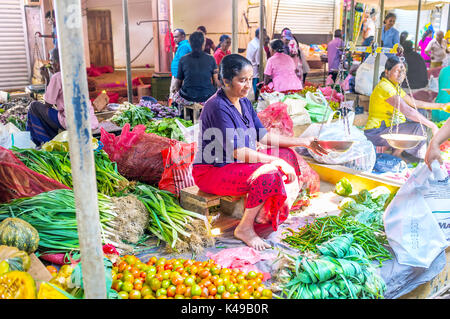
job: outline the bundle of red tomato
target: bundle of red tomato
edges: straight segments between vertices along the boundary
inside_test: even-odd
[[[246,274],[236,269],[222,268],[212,260],[202,262],[189,259],[171,259],[151,257],[147,263],[143,263],[136,256],[126,255],[113,265],[112,273],[113,281],[112,288],[116,290],[122,299],[128,299],[235,299],[272,299],[272,292],[262,284],[263,274],[251,271]]]

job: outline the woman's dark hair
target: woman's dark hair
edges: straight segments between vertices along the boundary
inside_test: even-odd
[[[52,11],[47,11],[45,15],[45,17],[46,19],[51,18],[55,18],[55,14],[54,10],[50,10]]]
[[[401,31],[400,38],[400,43],[402,46],[405,41],[406,41],[409,34],[408,31],[403,31],[402,33]]]
[[[427,29],[423,35],[422,37],[422,41],[424,41],[427,36],[431,35],[433,31],[431,29]]]
[[[221,48],[222,43],[229,39],[231,39],[231,37],[227,35],[223,34],[225,35],[221,35],[219,39],[219,43],[216,47],[215,51],[216,51]]]
[[[280,52],[280,53],[284,52],[284,45],[283,41],[279,39],[275,39],[276,40],[272,40],[270,43],[271,48],[276,52]]]
[[[223,85],[225,79],[231,82],[235,76],[237,76],[247,65],[251,66],[251,62],[247,59],[239,54],[231,54],[224,57],[221,62],[219,66],[219,79]]]
[[[397,17],[395,13],[389,12],[385,17],[385,19],[383,21],[385,24],[387,19],[388,21],[388,19],[393,17],[394,18],[396,19]]]
[[[196,29],[199,30],[205,33],[206,35],[207,32],[205,26],[200,26]]]
[[[394,57],[389,57],[385,64],[385,69],[386,70],[381,73],[380,79],[382,78],[386,78],[386,76],[385,71],[390,71],[390,70],[398,64],[403,63],[397,56],[392,56]]]
[[[404,49],[404,52],[407,53],[413,52],[413,42],[411,40],[407,40],[403,42],[402,45]]]
[[[191,34],[189,38],[189,42],[192,50],[192,56],[194,57],[198,57],[203,50],[203,44],[205,40],[204,35],[201,31],[196,31]]]

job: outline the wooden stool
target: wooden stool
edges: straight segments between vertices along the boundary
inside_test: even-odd
[[[187,119],[187,109],[192,109],[193,111],[193,124],[196,124],[198,120],[199,116],[199,112],[203,107],[202,105],[198,103],[195,103],[191,105],[184,105],[184,119]]]
[[[242,217],[244,209],[244,197],[234,196],[222,196],[210,194],[203,192],[195,185],[190,187],[185,188],[180,191],[180,204],[184,209],[203,214],[208,216],[211,208],[217,207],[225,214],[238,218]]]

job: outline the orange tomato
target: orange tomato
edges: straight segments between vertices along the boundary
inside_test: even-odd
[[[181,274],[184,270],[185,269],[181,266],[180,266],[176,268],[175,271]]]
[[[222,298],[225,299],[230,299],[231,297],[231,293],[227,291],[225,291],[224,293],[223,291]]]
[[[46,269],[53,275],[51,276],[55,276],[58,272],[58,269],[57,271],[56,267],[49,265],[47,267],[46,265]]]
[[[167,296],[170,297],[174,297],[176,294],[176,286],[172,285],[168,287],[167,290]]]
[[[164,266],[163,265],[160,265],[156,266],[156,272],[159,273],[163,271],[164,271]]]
[[[118,269],[119,273],[123,272],[128,265],[125,261],[121,261],[118,266]]]
[[[139,275],[141,278],[145,279],[147,275],[147,273],[143,271],[141,271]]]
[[[211,286],[208,286],[209,295],[211,296],[215,296],[217,293],[217,288],[213,285],[209,285]]]
[[[119,280],[123,277],[123,273],[118,273],[116,277],[117,280]]]
[[[209,296],[209,292],[207,287],[203,287],[202,289],[201,287],[201,296],[203,297],[207,297]]]
[[[143,284],[139,282],[137,283],[135,283],[133,287],[135,288],[133,289],[139,291],[142,290],[143,286]]]
[[[211,275],[209,271],[204,269],[205,270],[201,270],[199,273],[200,278],[204,279],[210,277],[210,275]]]
[[[138,269],[134,267],[132,267],[131,271],[130,271],[132,275],[136,278],[139,278],[140,277],[140,273],[139,269]]]
[[[244,289],[245,290],[240,291],[239,293],[239,297],[242,299],[248,299],[250,298],[250,294],[249,291],[248,291]]]
[[[186,290],[184,294],[185,297],[191,297],[191,288],[192,287],[188,286],[187,285]]]
[[[180,284],[176,286],[176,294],[179,295],[184,295],[186,293],[186,289],[187,289],[185,285],[184,284]]]

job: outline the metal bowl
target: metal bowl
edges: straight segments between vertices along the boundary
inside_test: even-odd
[[[402,134],[384,134],[380,136],[385,139],[391,147],[398,149],[410,149],[415,147],[422,141],[426,139],[426,138],[427,137],[418,135]]]
[[[328,151],[339,152],[344,152],[348,151],[351,147],[353,145],[354,141],[327,141],[319,140],[317,142],[320,146]]]

